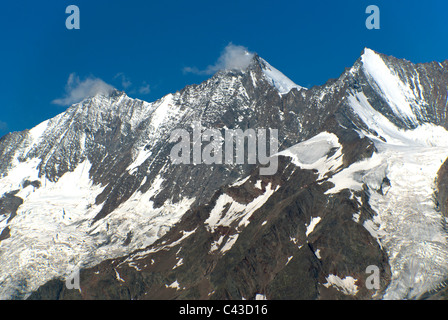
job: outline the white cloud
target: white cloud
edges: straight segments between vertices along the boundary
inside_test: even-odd
[[[150,89],[150,85],[145,82],[144,81],[142,85],[139,89],[139,93],[142,94],[149,94],[151,90]]]
[[[114,89],[112,86],[106,83],[102,80],[98,78],[90,77],[82,81],[80,79],[75,73],[71,73],[69,77],[65,88],[66,92],[63,98],[56,99],[52,101],[52,103],[63,106],[73,105],[71,104],[77,103],[89,97],[94,96],[98,94],[109,95]]]
[[[124,89],[126,89],[132,85],[132,83],[128,77],[122,72],[120,72],[115,75],[113,79],[117,79],[117,78],[121,79],[121,84]]]
[[[210,75],[215,73],[220,70],[235,70],[233,69],[242,70],[247,68],[250,64],[254,55],[253,53],[249,52],[247,48],[243,46],[236,45],[229,43],[224,49],[217,61],[214,65],[209,65],[205,70],[201,70],[195,67],[186,67],[182,70],[186,73],[190,73]]]
[[[121,83],[121,87],[129,93],[133,94],[137,93],[145,95],[150,93],[151,92],[151,88],[149,84],[145,81],[144,80],[140,86],[134,85],[136,86],[134,86],[129,77],[126,76],[123,72],[119,72],[112,78],[115,80],[119,80]]]

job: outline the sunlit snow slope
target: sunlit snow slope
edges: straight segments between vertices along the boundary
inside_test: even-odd
[[[370,131],[360,130],[359,134],[367,135],[375,144],[378,151],[369,159],[356,163],[335,175],[330,179],[336,186],[327,193],[335,193],[345,188],[360,190],[364,184],[371,190],[369,204],[377,214],[373,220],[365,223],[366,228],[376,237],[388,254],[392,269],[392,281],[385,294],[384,299],[416,298],[428,291],[434,289],[448,277],[448,234],[446,228],[446,219],[437,208],[435,197],[437,172],[448,156],[448,133],[443,127],[430,124],[418,124],[418,116],[423,112],[419,109],[422,87],[417,85],[413,88],[403,83],[386,65],[380,56],[371,50],[366,50],[362,58],[364,69],[380,94],[388,103],[395,115],[418,126],[414,130],[400,129],[372,107],[365,95],[361,92],[348,96],[348,103],[356,115],[366,124]]]
[[[371,190],[369,204],[377,214],[371,222],[366,222],[365,226],[378,240],[388,253],[393,273],[391,283],[384,298],[397,299],[414,298],[438,286],[448,276],[448,245],[445,219],[436,208],[435,197],[437,171],[448,156],[448,133],[444,128],[432,125],[422,125],[413,130],[400,130],[366,104],[362,105],[354,98],[351,102],[354,110],[360,114],[370,112],[372,117],[379,120],[373,127],[387,142],[370,135],[378,150],[371,158],[355,164],[340,172],[330,179],[336,186],[327,193],[335,193],[345,188],[360,191],[365,184]],[[377,193],[380,188],[383,194]]]

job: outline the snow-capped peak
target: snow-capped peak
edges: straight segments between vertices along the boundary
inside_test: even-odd
[[[417,102],[419,99],[407,83],[404,83],[400,78],[386,63],[382,56],[371,49],[365,48],[361,58],[363,70],[368,76],[369,80],[374,88],[378,88],[380,93],[388,103],[393,113],[398,117],[415,124],[417,122],[416,112],[419,112]]]
[[[387,63],[381,55],[370,49],[366,48],[362,56],[361,57],[362,67],[373,87],[379,89],[378,92],[388,103],[392,111],[397,117],[402,119],[406,122],[414,124],[418,124],[417,115],[421,113],[421,107],[419,102],[421,94],[420,84],[418,81],[417,86],[418,90],[413,90],[406,79],[401,79],[397,72],[390,68]]]
[[[275,68],[270,65],[265,59],[259,58],[262,65],[262,70],[264,74],[266,79],[278,90],[280,94],[284,94],[288,93],[291,89],[296,88],[299,90],[306,88],[300,86],[296,84],[281,72]]]

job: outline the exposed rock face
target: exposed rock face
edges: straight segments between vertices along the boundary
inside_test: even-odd
[[[446,215],[445,169],[438,169],[448,156],[447,122],[448,62],[417,64],[387,56],[366,49],[361,57],[337,79],[309,89],[295,85],[256,54],[247,70],[221,70],[207,81],[186,88],[152,103],[131,99],[122,92],[93,97],[71,107],[65,112],[28,131],[9,134],[0,140],[0,273],[0,298],[64,299],[253,299],[260,294],[270,299],[397,299],[426,297],[425,293],[435,291],[448,275],[445,220],[433,200],[437,186],[440,208]],[[170,134],[176,129],[190,129],[198,121],[204,129],[277,129],[280,149],[278,172],[271,176],[260,175],[260,165],[174,165],[170,158]],[[66,289],[63,281],[77,267],[81,267],[81,292]],[[377,266],[380,288],[368,287],[368,266]],[[20,261],[19,266],[11,267],[12,261]]]

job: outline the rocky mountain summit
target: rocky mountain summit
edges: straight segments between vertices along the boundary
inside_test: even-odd
[[[97,95],[72,106],[61,114],[29,130],[11,133],[0,138],[0,299],[257,299],[409,299],[446,297],[445,282],[448,278],[447,205],[448,111],[448,61],[417,64],[365,49],[360,58],[338,78],[308,89],[297,85],[255,53],[247,68],[222,70],[199,85],[192,85],[151,103],[133,99],[116,89],[111,95]],[[169,154],[175,143],[169,139],[175,129],[191,130],[198,122],[203,129],[252,129],[269,128],[278,130],[278,169],[274,175],[260,175],[261,164],[173,164]],[[80,268],[80,290],[67,289],[64,281]],[[369,265],[378,269],[378,288],[369,286]]]

